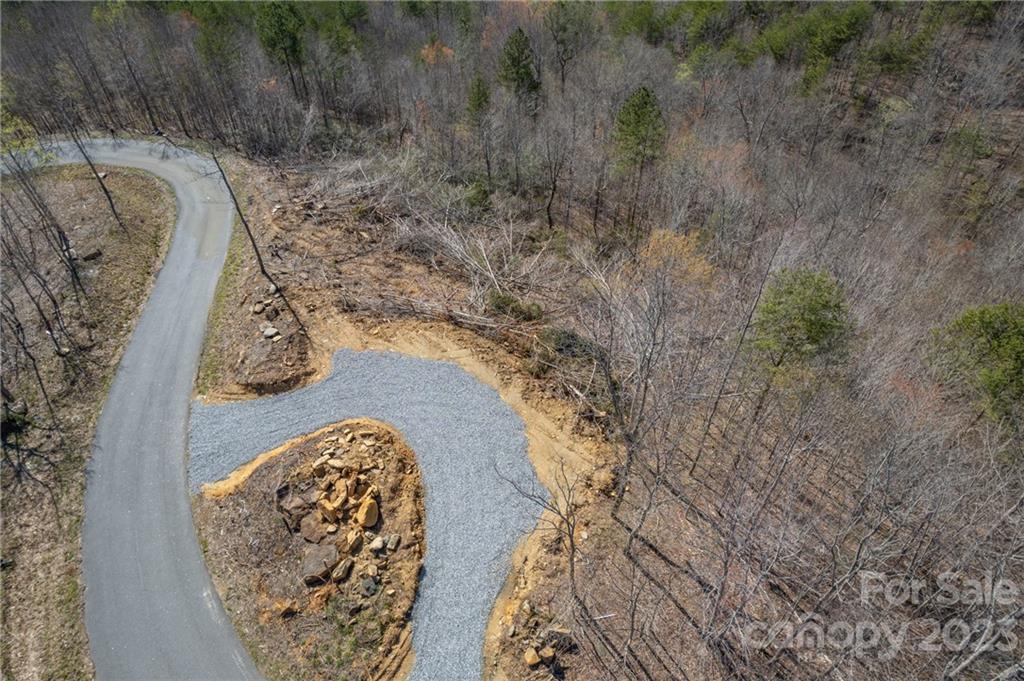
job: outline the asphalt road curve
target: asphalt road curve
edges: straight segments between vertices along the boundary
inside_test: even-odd
[[[98,424],[87,474],[83,542],[86,623],[97,680],[236,680],[261,678],[224,612],[203,561],[194,528],[186,486],[186,440],[190,398],[201,349],[207,315],[226,252],[233,219],[229,196],[211,161],[164,144],[135,141],[90,140],[87,148],[94,163],[133,167],[153,174],[170,183],[176,196],[177,222],[172,242],[148,300],[118,367]],[[53,146],[57,163],[80,163],[84,160],[72,144]]]

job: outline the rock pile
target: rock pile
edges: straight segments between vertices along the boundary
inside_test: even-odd
[[[281,340],[281,334],[274,325],[274,321],[278,318],[280,311],[275,302],[274,298],[265,298],[267,299],[258,300],[250,306],[250,312],[258,318],[266,319],[259,324],[263,338],[276,342]]]
[[[364,599],[374,598],[389,581],[387,573],[389,557],[401,547],[403,538],[399,533],[385,533],[386,521],[381,512],[382,491],[378,485],[386,464],[374,430],[354,430],[346,428],[324,439],[325,447],[314,460],[298,468],[290,480],[276,489],[275,505],[289,530],[300,535],[306,541],[299,577],[308,588],[315,588],[332,582],[337,586],[351,581],[351,592]]]
[[[246,295],[241,302],[250,314],[231,318],[232,332],[241,349],[233,365],[232,379],[239,387],[257,394],[270,394],[286,391],[298,386],[316,371],[310,360],[310,342],[302,326],[296,327],[295,320],[288,311],[288,304],[276,287],[272,284]],[[255,341],[250,334],[256,334]]]
[[[232,618],[268,658],[288,660],[290,678],[392,678],[407,656],[411,643],[410,618],[425,550],[422,482],[414,454],[393,429],[372,420],[352,420],[330,425],[279,448],[225,494],[199,497],[195,513],[207,548],[207,559]],[[259,344],[279,349],[300,334],[291,334],[284,342]]]
[[[290,316],[282,313],[287,310],[275,287],[269,286],[269,295],[261,291],[249,306],[248,311],[255,318],[258,341],[247,341],[234,366],[234,380],[241,386],[258,394],[276,393],[294,388],[314,373],[314,367],[310,364],[309,339],[301,329],[296,330]],[[246,322],[242,325],[248,334],[252,327]]]
[[[529,601],[523,601],[508,630],[509,639],[520,639],[523,662],[531,669],[544,665],[556,676],[564,671],[565,664],[556,658],[561,654],[570,654],[576,652],[577,646],[570,630],[552,621],[549,616],[535,611]]]

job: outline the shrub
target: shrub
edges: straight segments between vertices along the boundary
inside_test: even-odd
[[[771,54],[776,61],[791,60],[800,53],[813,58],[832,58],[840,48],[863,31],[873,12],[871,6],[863,1],[847,5],[820,4],[807,11],[787,13],[767,26],[756,42],[761,52]]]
[[[667,22],[673,23],[686,19],[686,32],[687,42],[691,45],[695,45],[709,39],[720,39],[728,30],[729,4],[721,0],[692,0],[689,2],[674,4],[666,14]]]
[[[485,183],[478,180],[470,183],[466,196],[466,203],[470,208],[480,211],[486,211],[491,208],[490,193]]]
[[[925,22],[924,26],[911,36],[907,36],[897,33],[891,34],[873,44],[863,52],[858,69],[860,79],[872,77],[878,74],[899,75],[915,71],[927,55],[939,25],[935,20]]]
[[[858,37],[866,28],[874,10],[867,3],[855,3],[837,14],[825,18],[812,27],[806,53],[803,83],[805,89],[810,89],[819,83],[827,73],[834,58],[844,45]]]
[[[569,329],[557,327],[546,327],[538,335],[539,341],[557,354],[565,357],[577,359],[590,358],[597,358],[600,354],[600,348],[595,344]]]
[[[524,303],[513,295],[493,289],[487,294],[486,307],[491,313],[502,315],[523,321],[535,321],[543,317],[543,311],[540,305],[536,303]]]
[[[636,268],[627,268],[627,272],[635,279],[642,278],[645,274],[664,273],[675,288],[690,285],[706,285],[710,283],[713,273],[713,268],[700,251],[700,234],[696,232],[684,234],[664,229],[652,229],[646,241],[639,249],[636,258]]]
[[[995,0],[961,0],[957,2],[940,3],[940,11],[944,14],[947,21],[969,27],[983,26],[992,22],[995,18],[999,6]]]
[[[947,139],[947,152],[956,159],[966,158],[971,161],[990,157],[994,152],[988,141],[984,131],[979,125],[968,123],[950,133]]]
[[[1024,303],[1002,303],[969,308],[949,324],[936,331],[930,361],[941,373],[944,381],[959,388],[978,401],[987,416],[996,421],[1007,421],[1014,430],[1020,431],[1024,408]]]
[[[781,269],[768,285],[755,313],[753,348],[773,367],[817,361],[836,361],[845,355],[853,329],[853,324],[840,284],[826,272],[806,269]]]
[[[532,228],[527,234],[529,253],[535,253],[543,249],[547,249],[559,257],[564,258],[569,257],[569,248],[570,238],[565,229],[558,227],[548,227],[544,222]]]
[[[657,3],[647,0],[636,2],[610,2],[605,6],[612,21],[615,33],[620,37],[631,35],[636,35],[652,45],[657,45],[664,39],[667,26],[665,17],[660,13]]]
[[[994,206],[990,195],[992,189],[990,183],[984,177],[972,178],[967,185],[959,189],[954,197],[953,203],[960,216],[969,227],[976,227],[982,220],[988,211]]]
[[[368,217],[372,212],[372,208],[363,202],[357,202],[352,209],[352,213],[355,220],[360,221]]]
[[[702,43],[695,47],[688,57],[680,65],[677,71],[676,76],[677,80],[684,82],[691,80],[695,74],[704,72],[711,63],[715,53],[711,45],[707,43]]]
[[[926,5],[915,30],[911,35],[893,33],[877,41],[865,50],[858,65],[859,79],[865,79],[879,74],[900,75],[914,72],[928,54],[937,33],[943,25],[958,24],[970,27],[987,24],[994,19],[997,6],[989,0],[930,3]]]

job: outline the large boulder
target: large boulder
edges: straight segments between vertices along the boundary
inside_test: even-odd
[[[308,586],[315,586],[327,582],[334,568],[338,562],[339,556],[337,548],[331,543],[321,545],[315,545],[307,547],[302,561],[301,570],[303,582]]]
[[[303,538],[308,542],[316,544],[327,534],[327,528],[320,520],[317,513],[310,513],[301,519],[300,528],[300,532]]]
[[[360,505],[355,516],[357,522],[363,527],[367,528],[372,527],[377,523],[379,515],[379,510],[376,500],[371,496],[367,496]]]

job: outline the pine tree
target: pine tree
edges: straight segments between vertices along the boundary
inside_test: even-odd
[[[838,361],[845,356],[853,331],[853,321],[840,283],[825,271],[783,268],[773,276],[759,302],[753,322],[755,333],[752,345],[773,369],[778,369],[786,365],[805,364],[811,362],[826,363]]]
[[[646,87],[640,87],[632,93],[620,109],[616,119],[613,139],[620,164],[626,169],[643,168],[647,163],[660,157],[666,140],[666,128],[658,102],[654,93]]]
[[[529,105],[534,105],[541,89],[541,83],[536,73],[535,56],[529,39],[521,28],[517,28],[506,41],[500,61],[498,77],[500,82],[513,91],[520,102]]]
[[[645,87],[640,87],[632,93],[620,109],[616,119],[613,134],[613,139],[620,166],[626,172],[635,172],[634,191],[628,219],[631,225],[635,225],[645,167],[661,156],[667,135],[666,128],[657,99],[653,92]]]
[[[268,54],[283,63],[296,65],[302,61],[303,51],[302,39],[303,19],[296,6],[281,2],[268,2],[256,6],[256,27],[258,38]]]
[[[302,68],[303,64],[303,40],[304,20],[296,5],[282,2],[268,2],[256,4],[256,28],[257,36],[267,54],[287,67],[293,90],[297,97],[308,98],[308,90]],[[302,90],[301,96],[295,76],[295,69],[298,69]]]
[[[490,105],[490,91],[487,82],[478,72],[474,77],[470,85],[468,96],[467,112],[471,121],[474,126],[478,126],[482,121],[488,110]]]
[[[490,104],[490,90],[487,82],[480,73],[477,73],[471,83],[468,96],[467,112],[471,123],[479,140],[481,151],[485,164],[487,180],[486,188],[489,192],[492,185],[491,150],[490,148],[488,127],[485,123],[487,114]]]

